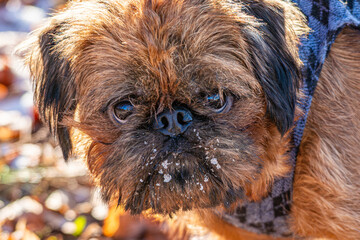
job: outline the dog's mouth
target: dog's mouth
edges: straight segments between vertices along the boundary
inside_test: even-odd
[[[153,155],[144,160],[146,161],[145,166],[151,171],[152,179],[156,179],[155,185],[159,186],[162,184],[175,185],[179,185],[183,191],[185,184],[192,184],[201,177],[208,175],[209,170],[206,163],[207,158],[203,147],[198,143],[192,143],[183,137],[180,137],[174,138],[170,138],[165,141],[161,149],[153,148]]]
[[[182,136],[177,136],[179,137],[170,137],[166,140],[165,140],[163,144],[162,151],[169,153],[177,154],[189,151],[190,150],[196,148],[196,146],[193,146],[198,144],[191,143],[186,139]]]
[[[175,138],[170,138],[165,140],[161,149],[153,149],[154,155],[150,156],[148,160],[149,165],[152,165],[152,170],[162,175],[167,174],[171,176],[171,179],[177,179],[176,183],[183,185],[184,182],[190,181],[194,174],[189,174],[195,172],[200,175],[208,175],[216,171],[212,168],[220,169],[221,167],[217,161],[214,154],[209,154],[209,148],[203,146],[203,144],[199,142],[192,142],[184,137],[180,136]],[[169,183],[169,177],[165,177],[164,181]],[[211,166],[211,164],[216,164],[216,166]]]
[[[138,213],[148,208],[152,208],[154,212],[165,213],[169,213],[174,212],[180,209],[187,210],[194,208],[206,208],[216,206],[220,204],[229,205],[238,197],[242,194],[241,189],[233,187],[231,182],[226,180],[222,171],[219,156],[212,154],[210,150],[198,143],[193,143],[182,137],[175,138],[171,138],[164,142],[163,147],[159,149],[154,148],[152,153],[141,167],[141,174],[136,174],[137,178],[134,187],[134,191],[126,197],[126,208],[130,209],[133,213]]]
[[[139,179],[135,187],[135,190],[127,201],[126,207],[134,213],[139,213],[147,208],[152,208],[154,212],[163,213],[171,213],[180,209],[187,210],[194,208],[203,208],[212,207],[220,204],[222,199],[221,194],[221,190],[223,187],[222,181],[215,171],[212,172],[207,165],[199,162],[199,158],[191,153],[179,150],[175,153],[171,153],[165,158],[153,167],[153,171],[144,172],[143,177]],[[138,205],[141,200],[141,207]]]
[[[239,134],[229,138],[220,133],[212,134],[202,129],[197,130],[191,129],[186,136],[179,135],[175,138],[159,138],[153,135],[139,135],[145,137],[134,139],[130,142],[121,141],[121,146],[116,145],[120,151],[113,151],[113,155],[104,160],[100,177],[100,184],[104,199],[109,200],[117,198],[119,203],[125,205],[125,208],[135,214],[151,208],[153,212],[166,214],[175,212],[179,210],[185,210],[203,208],[210,208],[221,205],[226,207],[238,200],[244,198],[243,191],[246,184],[251,181],[258,170],[260,163],[256,150],[246,136]],[[97,151],[98,154],[103,152]]]

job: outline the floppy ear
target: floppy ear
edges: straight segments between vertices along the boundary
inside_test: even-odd
[[[39,111],[41,117],[49,126],[51,133],[56,136],[61,147],[65,159],[67,160],[72,150],[72,144],[70,138],[69,128],[62,124],[63,116],[73,116],[76,105],[76,87],[71,72],[69,61],[60,55],[60,50],[56,47],[59,42],[58,37],[62,33],[64,22],[60,23],[52,21],[48,25],[33,33],[29,41],[25,42],[22,48],[26,58],[26,62],[30,69],[34,90],[34,99]]]
[[[248,14],[254,16],[261,24],[257,27],[257,31],[248,30],[245,34],[249,42],[250,50],[254,72],[263,89],[265,95],[267,107],[267,113],[271,119],[276,125],[281,134],[284,135],[290,128],[293,124],[297,97],[297,93],[301,76],[300,67],[301,69],[301,62],[298,56],[298,35],[306,33],[306,27],[303,16],[290,3],[285,6],[272,1],[244,1],[246,10]],[[288,10],[288,14],[284,13]]]

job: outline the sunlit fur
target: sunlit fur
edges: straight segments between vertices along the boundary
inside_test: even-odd
[[[303,139],[296,169],[294,187],[294,203],[292,217],[293,230],[304,236],[326,237],[333,239],[360,239],[360,150],[359,146],[360,140],[360,89],[359,85],[360,73],[360,30],[345,28],[336,40],[324,65],[314,97]]]
[[[74,1],[62,12],[54,15],[47,24],[32,34],[24,50],[34,83],[35,99],[43,119],[57,137],[66,159],[74,154],[86,162],[93,180],[101,189],[105,200],[114,201],[136,214],[151,208],[156,213],[172,214],[181,210],[212,209],[219,206],[227,212],[243,200],[259,200],[267,194],[274,180],[289,173],[288,151],[291,146],[288,134],[299,111],[294,107],[298,96],[301,63],[298,56],[299,37],[307,32],[303,16],[294,6],[286,1],[261,1],[179,0],[105,0],[101,1]],[[331,127],[322,133],[317,130],[325,125],[320,117],[330,118],[328,108],[314,108],[309,117],[310,126],[306,131],[296,171],[292,228],[296,233],[306,236],[327,236],[340,238],[346,231],[352,236],[357,236],[359,191],[355,183],[360,173],[352,167],[358,165],[356,152],[352,150],[357,140],[352,141],[347,153],[353,153],[349,164],[334,157],[346,144],[339,146],[334,153],[331,147],[341,133],[331,134]],[[193,122],[184,134],[175,138],[169,138],[153,129],[155,117],[165,109],[180,107],[188,108],[193,114]],[[209,213],[202,219],[207,227],[229,238],[242,234]],[[130,101],[134,106],[134,111],[123,124],[117,123],[109,113],[114,104],[122,100]],[[206,104],[206,97],[218,93],[224,98],[232,96],[234,101],[230,111],[218,114]],[[346,179],[332,172],[324,173],[322,169],[328,163],[327,158],[333,158],[332,168],[339,169],[339,173],[350,174]],[[346,226],[340,223],[341,215],[346,217]],[[332,206],[334,210],[322,211],[323,206]],[[312,201],[307,198],[309,191],[317,200]],[[330,190],[324,195],[321,183]],[[314,217],[320,218],[316,224],[310,224]],[[341,186],[337,192],[333,183]],[[329,84],[335,83],[327,76]],[[358,97],[355,93],[348,100]],[[348,64],[358,61],[350,59]]]

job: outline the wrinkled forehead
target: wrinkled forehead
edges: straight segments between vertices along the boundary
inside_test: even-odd
[[[181,96],[189,98],[201,91],[213,91],[217,89],[230,89],[235,92],[249,86],[258,87],[251,74],[250,62],[247,50],[247,44],[240,30],[241,23],[238,16],[231,15],[223,8],[212,3],[195,4],[196,1],[176,1],[136,1],[118,6],[118,9],[108,9],[107,16],[103,16],[89,30],[90,38],[78,58],[79,71],[82,71],[81,78],[81,91],[100,91],[104,95],[115,95],[119,97],[133,95],[141,96],[145,98],[160,99],[166,95],[167,99]]]

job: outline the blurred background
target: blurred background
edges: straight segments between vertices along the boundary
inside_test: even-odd
[[[71,160],[66,164],[62,158],[61,150],[57,147],[53,138],[39,120],[37,114],[36,109],[33,105],[29,75],[21,60],[13,54],[14,48],[26,38],[27,34],[41,24],[50,13],[60,9],[65,5],[65,0],[0,0],[0,240],[12,240],[23,239],[27,240],[46,239],[50,240],[65,239],[109,239],[105,236],[112,236],[117,223],[116,217],[120,210],[109,211],[106,205],[101,202],[98,192],[91,184],[83,164],[76,160]]]

